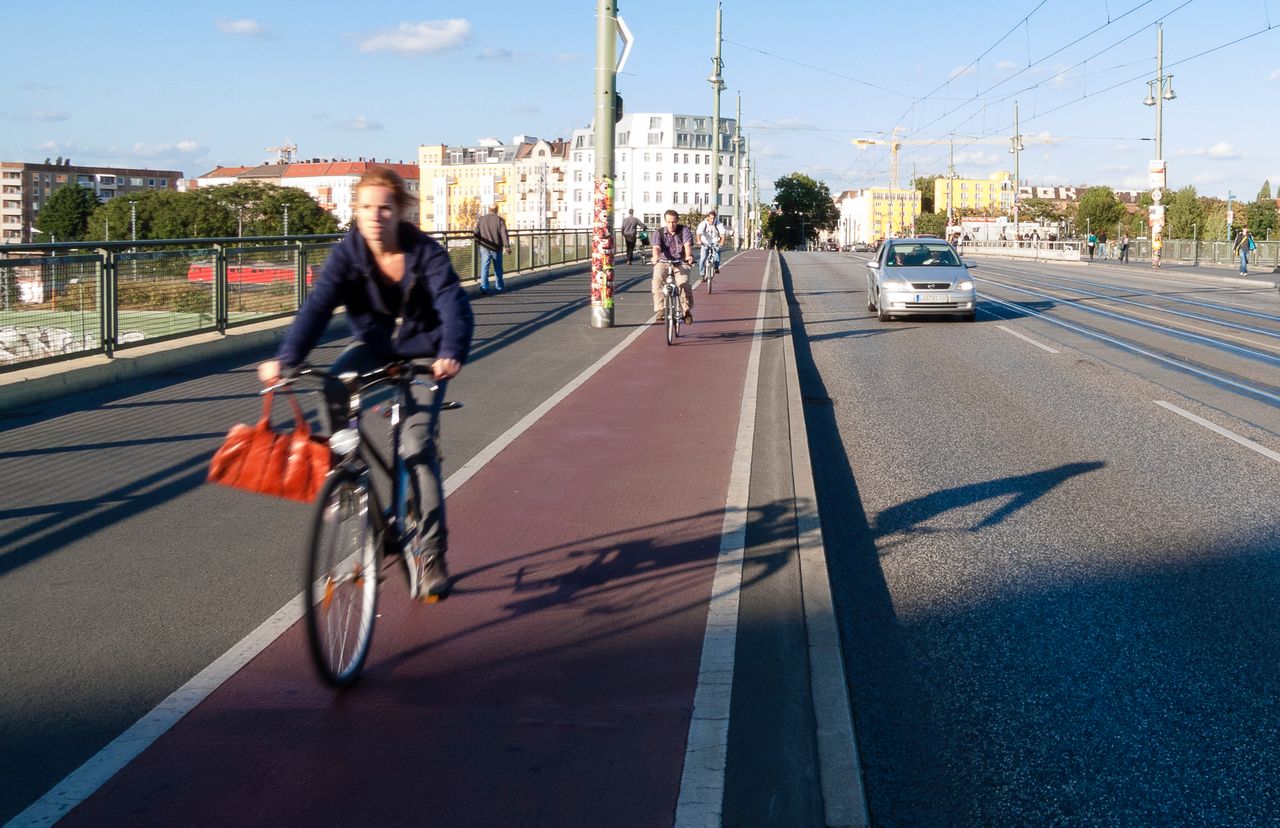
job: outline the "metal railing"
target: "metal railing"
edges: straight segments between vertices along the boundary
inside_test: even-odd
[[[47,362],[97,354],[114,355],[119,349],[228,328],[296,314],[341,234],[315,236],[189,239],[154,241],[86,242],[0,246],[0,372]],[[516,273],[591,260],[591,230],[581,228],[558,230],[510,230],[511,253],[503,253],[504,273]],[[465,282],[479,278],[480,249],[471,231],[430,233],[448,251],[456,271]],[[615,231],[615,250],[621,248],[621,235]]]

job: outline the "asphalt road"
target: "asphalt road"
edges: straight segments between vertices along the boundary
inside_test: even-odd
[[[784,255],[784,276],[790,290],[808,428],[872,823],[881,826],[1076,825],[1275,825],[1279,821],[1280,625],[1280,526],[1273,504],[1280,464],[1280,386],[1276,385],[1280,303],[1274,290],[1112,268],[978,262],[979,312],[976,324],[920,318],[879,323],[866,309],[864,257],[829,253]]]

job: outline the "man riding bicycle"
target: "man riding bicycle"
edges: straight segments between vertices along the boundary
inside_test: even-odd
[[[687,227],[678,223],[679,215],[675,209],[669,209],[664,214],[664,225],[652,237],[652,264],[654,268],[652,280],[652,291],[655,315],[655,321],[662,321],[664,317],[663,284],[667,275],[671,273],[679,290],[683,320],[687,325],[693,321],[691,310],[693,302],[692,292],[689,286],[689,275],[693,262],[693,235]]]
[[[705,280],[708,263],[711,262],[714,272],[718,273],[720,262],[720,245],[722,244],[723,234],[719,224],[715,209],[708,211],[706,218],[697,226],[696,237],[701,246],[701,252],[699,262],[699,273]]]

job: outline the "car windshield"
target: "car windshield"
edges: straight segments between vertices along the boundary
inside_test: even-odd
[[[920,243],[894,244],[886,256],[886,262],[889,267],[910,266],[959,266],[959,262],[951,246],[941,241],[937,243]]]

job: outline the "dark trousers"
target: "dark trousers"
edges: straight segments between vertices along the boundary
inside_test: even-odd
[[[624,236],[627,257],[627,261],[630,265],[633,261],[637,238],[634,236]]]
[[[424,549],[429,553],[441,553],[448,548],[438,442],[438,420],[446,382],[436,381],[437,391],[432,391],[429,386],[412,385],[407,410],[402,411],[401,449],[410,473],[410,483],[415,487],[422,513],[420,526]],[[354,343],[344,350],[329,369],[334,374],[350,371],[365,373],[381,368],[388,361],[376,355],[372,348],[362,343]],[[348,425],[348,396],[345,386],[339,381],[327,378],[324,385],[326,419],[330,434]]]

